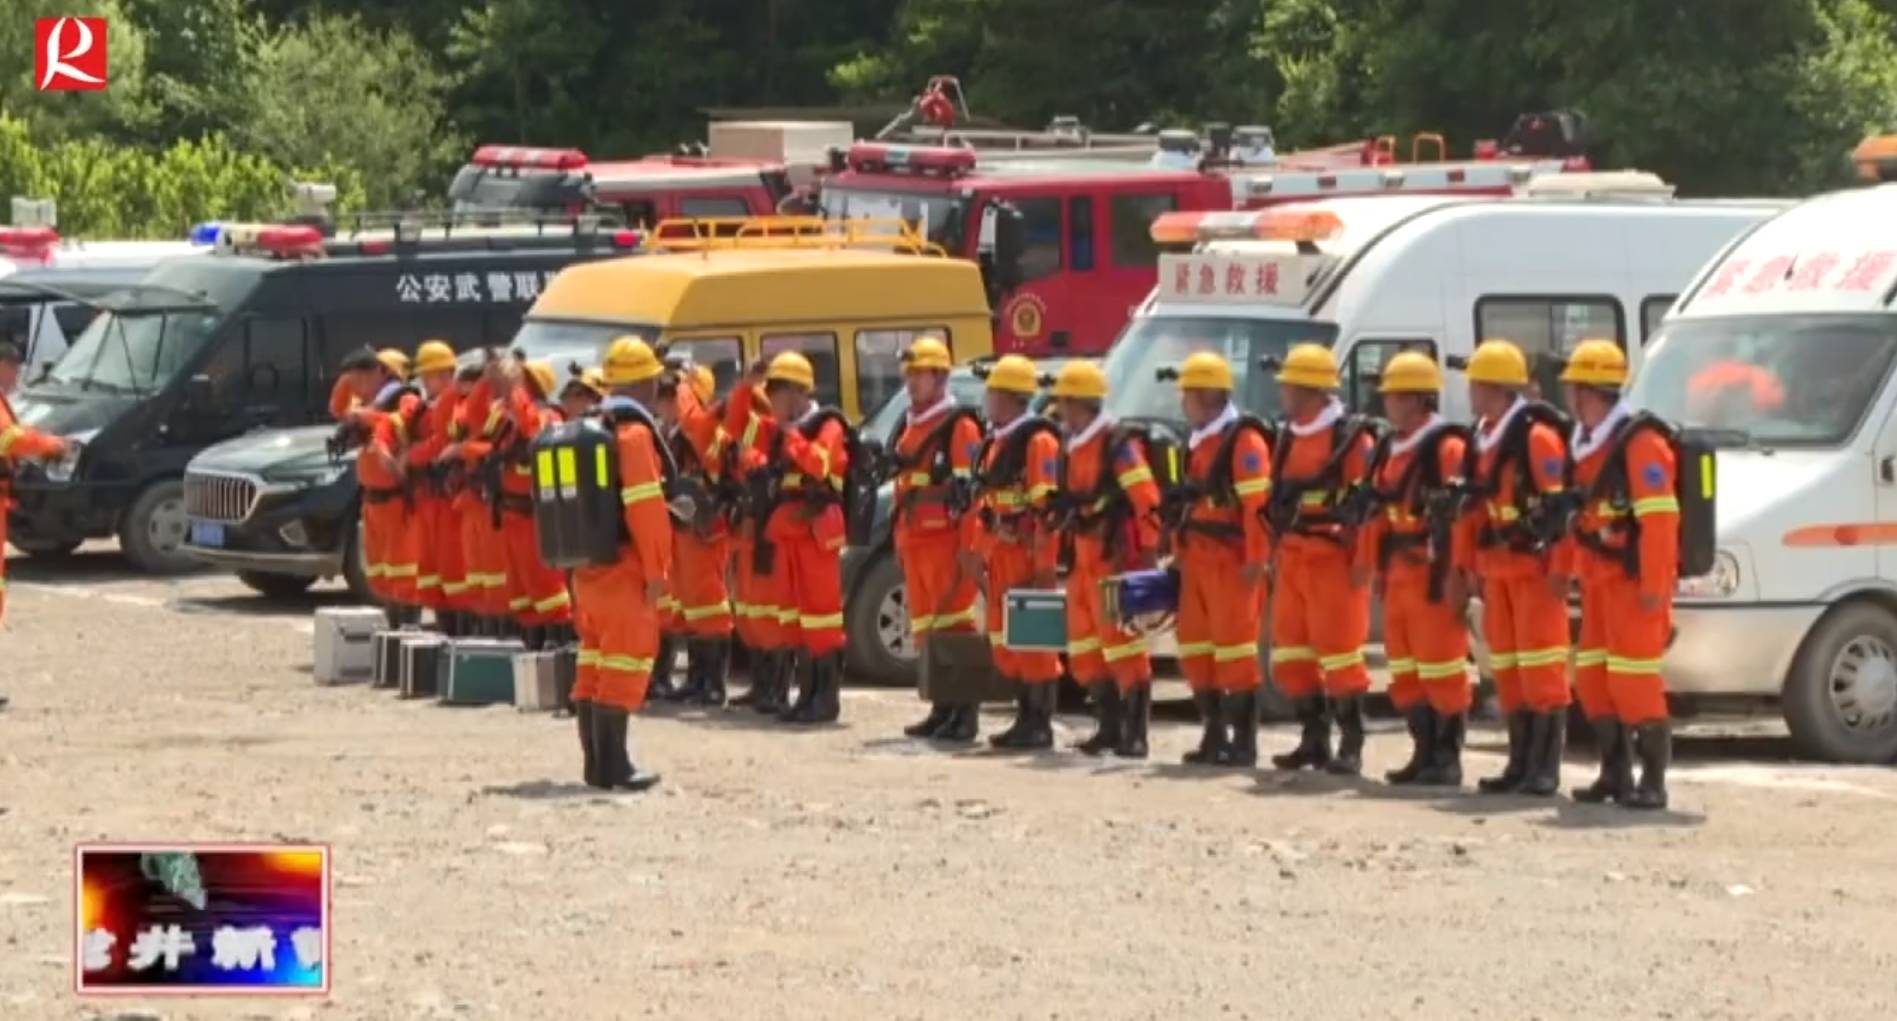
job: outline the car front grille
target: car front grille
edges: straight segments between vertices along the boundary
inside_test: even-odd
[[[184,500],[186,513],[190,518],[235,523],[247,518],[256,500],[258,486],[254,480],[239,476],[187,473],[184,480]]]

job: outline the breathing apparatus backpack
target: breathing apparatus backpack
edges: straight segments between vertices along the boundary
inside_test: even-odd
[[[1480,443],[1469,443],[1463,472],[1476,499],[1491,499],[1499,490],[1503,472],[1514,472],[1516,521],[1485,525],[1476,542],[1485,549],[1500,545],[1520,553],[1541,555],[1568,533],[1582,500],[1573,483],[1573,460],[1565,442],[1572,429],[1572,420],[1562,411],[1544,402],[1530,401],[1517,414],[1500,440],[1492,471],[1485,478],[1480,472]],[[1536,483],[1529,438],[1534,425],[1546,425],[1564,439],[1561,468],[1563,489],[1556,493],[1541,493]]]
[[[1390,455],[1392,436],[1387,433],[1380,439],[1371,464],[1371,515],[1390,507],[1398,507],[1426,523],[1423,533],[1383,532],[1376,554],[1379,572],[1384,572],[1397,554],[1419,550],[1433,554],[1428,561],[1427,597],[1433,602],[1441,601],[1451,563],[1449,556],[1455,527],[1462,514],[1471,492],[1459,465],[1455,473],[1446,477],[1441,467],[1441,446],[1447,439],[1460,438],[1467,449],[1474,443],[1473,429],[1460,423],[1442,422],[1421,439],[1409,464],[1392,487],[1385,489],[1373,484]]]
[[[878,463],[865,468],[873,468],[878,485],[902,475],[926,471],[928,488],[941,490],[951,513],[959,513],[969,506],[973,496],[973,478],[956,479],[953,472],[953,453],[950,444],[957,426],[964,421],[972,421],[980,432],[984,425],[979,414],[971,408],[955,407],[946,413],[912,454],[904,456],[899,450],[900,440],[907,427],[902,419],[894,426],[880,456],[871,456]],[[893,508],[898,520],[923,495],[911,488],[907,491],[905,504]],[[978,448],[972,459],[978,467],[982,453]]]
[[[636,405],[615,403],[604,409],[599,417],[588,416],[545,431],[530,447],[534,467],[533,514],[537,546],[543,562],[562,569],[615,564],[630,537],[625,525],[622,483],[618,473],[617,429],[633,423],[648,428],[662,467],[661,499],[670,498],[678,476],[677,464],[655,421]]]
[[[1248,413],[1240,415],[1226,431],[1214,453],[1212,464],[1204,479],[1194,480],[1184,470],[1174,485],[1163,491],[1162,517],[1174,531],[1193,531],[1223,539],[1242,538],[1242,525],[1190,521],[1192,508],[1202,499],[1222,508],[1233,508],[1239,505],[1233,461],[1239,439],[1248,433],[1263,440],[1268,451],[1276,451],[1277,435],[1272,426],[1257,416]]]
[[[1625,535],[1624,545],[1612,546],[1594,534],[1576,530],[1578,543],[1603,556],[1619,560],[1629,577],[1638,577],[1643,566],[1639,560],[1640,519],[1634,514],[1627,460],[1627,448],[1633,437],[1643,430],[1653,430],[1667,442],[1676,461],[1674,496],[1678,505],[1679,526],[1677,572],[1680,579],[1704,575],[1713,569],[1716,556],[1716,449],[1704,435],[1676,427],[1648,411],[1636,411],[1617,428],[1603,469],[1585,493],[1585,506],[1608,505],[1617,513],[1616,525]]]
[[[1084,494],[1070,494],[1067,484],[1070,458],[1064,446],[1057,467],[1057,491],[1049,507],[1060,536],[1060,562],[1063,569],[1071,569],[1073,562],[1073,537],[1077,531],[1097,532],[1102,538],[1103,555],[1110,560],[1138,550],[1137,524],[1132,515],[1132,505],[1119,481],[1118,465],[1130,447],[1140,451],[1162,495],[1178,486],[1184,471],[1179,444],[1170,436],[1144,423],[1116,423],[1108,432],[1100,474],[1091,490]]]

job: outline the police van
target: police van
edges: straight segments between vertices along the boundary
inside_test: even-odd
[[[1897,386],[1891,379],[1897,341],[1897,238],[1877,226],[1897,223],[1897,182],[1815,197],[1750,230],[1715,257],[1686,289],[1652,343],[1630,393],[1633,403],[1702,432],[1718,446],[1717,564],[1711,574],[1682,582],[1675,603],[1676,639],[1664,658],[1664,678],[1679,710],[1778,705],[1801,752],[1825,760],[1887,763],[1897,759]]]
[[[132,286],[91,300],[99,312],[55,365],[26,388],[14,404],[23,421],[82,445],[70,474],[23,473],[15,482],[9,536],[24,551],[60,554],[86,539],[118,536],[127,557],[142,570],[165,573],[195,566],[200,558],[246,569],[241,553],[286,554],[290,560],[256,562],[265,571],[294,563],[297,554],[333,555],[338,539],[331,527],[249,527],[273,505],[343,474],[301,448],[329,427],[249,436],[194,467],[189,485],[185,467],[206,448],[249,431],[290,429],[325,421],[330,387],[346,354],[363,346],[412,348],[423,338],[442,337],[463,348],[507,342],[526,308],[563,266],[636,250],[637,233],[584,224],[530,222],[479,231],[407,219],[388,228],[362,229],[331,236],[311,225],[222,225],[216,254],[167,260]],[[245,551],[238,540],[258,540],[263,548]]]

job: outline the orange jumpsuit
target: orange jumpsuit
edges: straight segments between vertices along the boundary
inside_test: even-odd
[[[1473,539],[1462,548],[1474,551],[1469,561],[1481,579],[1484,604],[1482,625],[1504,714],[1523,709],[1539,714],[1565,708],[1571,701],[1567,672],[1569,637],[1566,593],[1551,589],[1550,575],[1567,573],[1568,552],[1564,543],[1540,555],[1512,549],[1494,534],[1520,522],[1520,471],[1514,463],[1497,466],[1507,423],[1482,421],[1477,427],[1478,465],[1474,482],[1484,495],[1464,522]],[[1527,438],[1528,468],[1538,494],[1560,493],[1565,487],[1566,442],[1555,429],[1541,422],[1530,427]]]
[[[581,567],[573,573],[578,606],[576,622],[579,636],[578,668],[572,697],[635,712],[643,705],[660,640],[661,622],[657,601],[646,597],[649,583],[666,581],[672,566],[672,525],[665,501],[663,472],[652,432],[643,425],[634,423],[615,426],[618,478],[626,528],[632,539],[614,565]]]
[[[414,393],[402,393],[391,410],[374,413],[369,419],[369,438],[358,450],[356,469],[363,503],[365,572],[371,588],[386,604],[414,605],[419,571],[410,523],[413,507],[412,497],[405,489],[405,475],[389,469],[384,459],[400,465],[407,454],[408,423],[421,418],[422,402]]]
[[[732,633],[732,609],[726,582],[731,553],[730,529],[721,513],[703,534],[688,527],[674,527],[674,565],[669,593],[676,606],[675,616],[667,625],[667,631],[695,637],[721,637]],[[670,441],[682,477],[702,479],[708,491],[722,480],[726,437],[716,412],[701,405],[689,386],[678,387],[680,423]]]
[[[737,636],[749,649],[760,650],[785,647],[790,644],[779,622],[779,609],[770,578],[759,576],[754,567],[754,557],[757,523],[746,519],[734,532],[732,545],[733,568],[733,607]],[[746,451],[755,446],[763,418],[769,409],[761,387],[748,390],[741,385],[728,399],[724,407],[724,431],[727,443],[734,445],[737,451]],[[734,457],[732,469],[741,478],[743,465]]]
[[[483,378],[457,405],[454,435],[459,441],[466,475],[463,488],[453,499],[460,523],[466,591],[466,607],[470,612],[489,617],[502,617],[508,612],[506,547],[479,478],[480,466],[493,451],[493,437],[500,431],[504,410],[493,400],[488,382]]]
[[[1370,682],[1364,659],[1364,645],[1368,637],[1370,588],[1351,586],[1350,572],[1357,559],[1357,546],[1333,513],[1342,490],[1365,479],[1373,440],[1361,434],[1340,462],[1333,488],[1310,489],[1301,494],[1298,524],[1280,537],[1272,613],[1272,674],[1279,688],[1290,699],[1308,698],[1321,692],[1335,699],[1365,694]],[[1333,428],[1318,415],[1289,425],[1289,449],[1281,453],[1281,477],[1272,481],[1277,488],[1313,485],[1333,454]]]
[[[1110,677],[1122,693],[1151,681],[1149,640],[1107,622],[1100,583],[1125,570],[1149,565],[1160,540],[1156,516],[1161,494],[1138,443],[1126,442],[1112,465],[1106,464],[1112,428],[1103,421],[1068,442],[1064,495],[1070,499],[1091,499],[1105,473],[1110,472],[1129,507],[1127,518],[1110,552],[1100,503],[1083,509],[1073,529],[1073,565],[1065,583],[1069,668],[1076,681],[1086,686]]]
[[[1230,452],[1230,491],[1222,493],[1205,492],[1189,507],[1179,535],[1177,560],[1181,586],[1176,632],[1180,665],[1193,692],[1219,691],[1236,695],[1255,690],[1262,680],[1257,648],[1265,602],[1265,584],[1248,582],[1241,576],[1246,565],[1267,563],[1271,541],[1259,513],[1270,496],[1270,445],[1253,428],[1240,431]],[[1214,473],[1217,458],[1231,430],[1240,428],[1235,421],[1193,443],[1187,459],[1187,481],[1204,486]]]
[[[810,437],[796,423],[786,428],[756,409],[756,404],[733,398],[741,425],[733,434],[753,439],[739,451],[739,469],[746,474],[771,467],[782,472],[780,483],[781,498],[764,525],[764,540],[776,546],[774,567],[768,578],[752,577],[764,604],[776,606],[776,647],[797,646],[818,657],[844,647],[840,558],[847,539],[842,503],[827,498],[807,499],[808,494],[823,488],[840,497],[849,466],[845,429],[832,419]]]
[[[536,401],[523,386],[514,388],[499,406],[506,420],[489,433],[488,455],[502,458],[501,494],[502,514],[501,539],[505,565],[506,612],[524,627],[570,621],[571,600],[564,572],[546,564],[540,558],[533,520],[532,497],[532,467],[527,453],[534,439],[545,429],[557,423],[557,414]]]
[[[939,444],[934,442],[944,418],[953,412],[953,404],[946,400],[919,416],[910,414],[895,444],[894,455],[914,467],[896,473],[894,488],[894,547],[904,575],[911,634],[920,643],[936,632],[964,632],[976,630],[976,579],[965,576],[958,557],[962,547],[961,512],[950,505],[951,481],[935,482],[930,471],[939,456],[945,456],[952,482],[970,481],[981,446],[981,429],[974,419],[959,417],[950,435]]]
[[[1429,425],[1408,436],[1395,439],[1373,482],[1384,498],[1382,512],[1361,531],[1361,560],[1377,563],[1381,578],[1384,615],[1384,639],[1392,683],[1388,693],[1399,714],[1426,700],[1436,712],[1448,716],[1463,714],[1471,705],[1471,690],[1467,673],[1468,637],[1461,606],[1429,599],[1429,580],[1433,563],[1447,562],[1451,567],[1468,559],[1469,531],[1458,522],[1450,531],[1450,549],[1433,548],[1429,523],[1417,504],[1420,472],[1405,490],[1402,483],[1420,456],[1436,456],[1439,480],[1457,478],[1462,472],[1467,443],[1459,436],[1435,437]]]
[[[419,552],[419,574],[416,585],[420,603],[438,611],[462,609],[467,586],[464,572],[459,518],[447,489],[432,481],[417,487],[417,507],[411,518],[412,544]],[[459,398],[452,384],[428,402],[419,436],[412,441],[408,453],[409,470],[414,474],[426,471],[450,442]]]
[[[1058,566],[1058,538],[1045,528],[1041,515],[1056,487],[1060,440],[1051,432],[1043,431],[1027,440],[1018,476],[1010,478],[995,477],[1008,433],[996,431],[982,464],[982,482],[972,512],[963,517],[965,543],[985,559],[988,594],[985,605],[986,624],[997,669],[1002,675],[1031,685],[1057,681],[1062,671],[1059,655],[1052,652],[1014,651],[1004,647],[1006,594],[1011,589],[1032,587],[1037,575],[1052,578]]]
[[[1590,720],[1614,718],[1629,727],[1664,720],[1669,716],[1660,666],[1672,628],[1671,607],[1677,573],[1679,509],[1675,491],[1677,465],[1670,444],[1653,429],[1643,428],[1628,440],[1625,458],[1627,504],[1618,508],[1602,500],[1583,507],[1576,526],[1576,534],[1586,534],[1607,553],[1571,538],[1582,595],[1580,646],[1576,655],[1576,683],[1583,709]],[[1613,440],[1608,440],[1577,459],[1576,485],[1586,492],[1604,471]],[[1637,532],[1638,577],[1630,575],[1618,554]],[[1658,604],[1643,609],[1642,598]]]
[[[42,459],[53,456],[63,448],[60,440],[20,424],[4,394],[0,394],[0,618],[4,615],[6,587],[4,572],[4,547],[6,540],[6,518],[11,506],[10,491],[13,466],[23,460]]]

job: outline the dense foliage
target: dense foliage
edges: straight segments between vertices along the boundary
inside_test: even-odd
[[[192,219],[280,212],[294,176],[336,180],[348,205],[385,207],[440,192],[475,140],[575,145],[597,154],[633,154],[703,137],[706,108],[856,106],[861,124],[902,105],[930,74],[958,74],[978,116],[1029,127],[1068,113],[1101,130],[1216,120],[1272,124],[1284,145],[1329,143],[1383,133],[1444,132],[1455,152],[1502,132],[1518,111],[1571,106],[1589,115],[1599,163],[1654,169],[1694,194],[1803,193],[1843,180],[1845,151],[1867,132],[1897,130],[1897,0],[1731,0],[1686,5],[1633,0],[935,0],[92,0],[87,11],[110,18],[111,88],[94,93],[36,93],[29,59],[0,74],[0,193],[57,197],[65,230],[95,235],[177,235]],[[0,0],[0,53],[30,54],[33,17],[73,12],[65,0]]]

